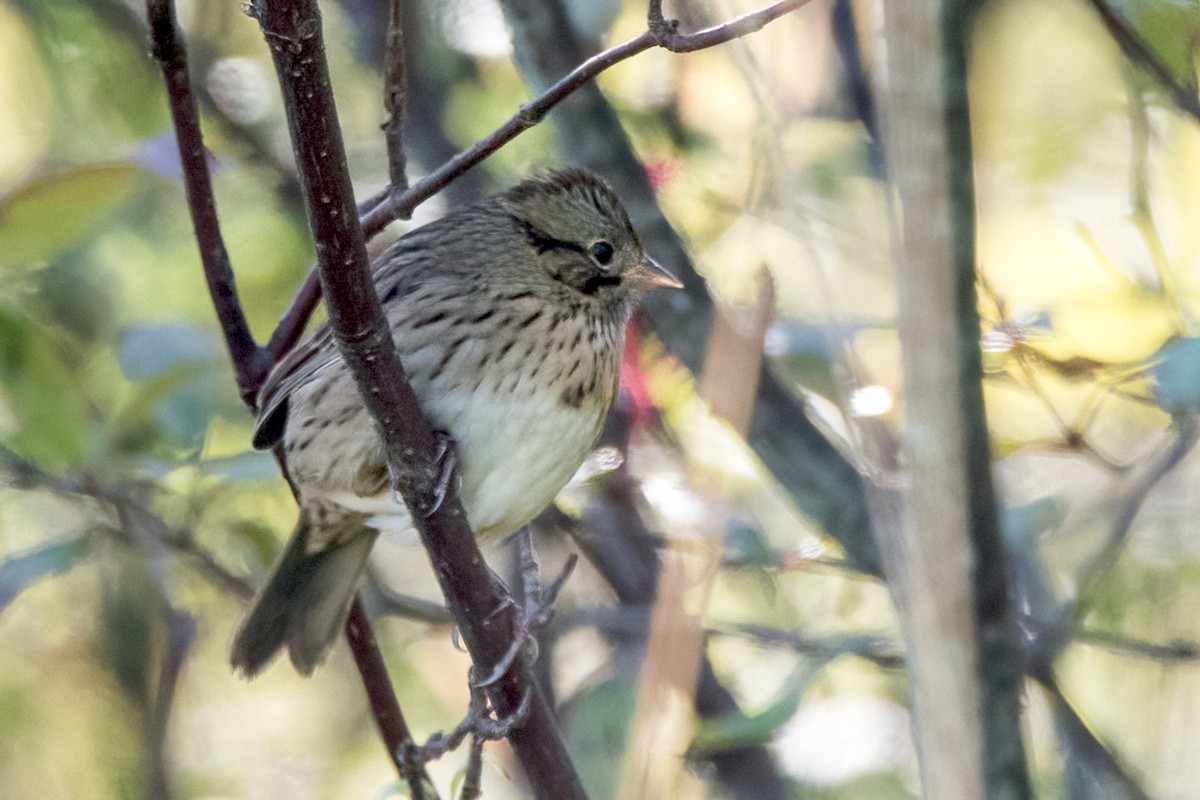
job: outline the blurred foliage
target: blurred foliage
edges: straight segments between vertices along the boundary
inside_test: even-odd
[[[148,56],[140,4],[123,0],[7,0],[0,11],[0,641],[0,797],[159,797],[164,784],[178,797],[380,797],[394,786],[345,651],[307,681],[282,665],[249,685],[229,674],[225,653],[248,583],[258,584],[295,515],[270,456],[249,451],[250,426],[217,335],[191,233],[158,69]],[[972,74],[987,400],[1025,631],[1057,675],[1060,692],[1030,691],[1027,736],[1039,797],[1098,797],[1191,796],[1200,776],[1192,745],[1200,733],[1200,671],[1189,658],[1161,659],[1152,645],[1200,642],[1197,459],[1190,454],[1135,498],[1128,491],[1200,411],[1200,129],[1124,56],[1087,5],[990,0],[974,20]],[[855,455],[875,424],[898,429],[903,408],[888,238],[888,201],[864,126],[853,116],[825,6],[814,5],[730,47],[679,57],[652,51],[600,78],[715,296],[733,310],[753,301],[763,265],[775,281],[776,317],[765,347],[779,372],[810,395],[830,435]],[[669,363],[647,360],[645,378],[667,428],[636,431],[626,459],[651,530],[675,542],[721,539],[724,568],[711,578],[703,611],[714,670],[744,713],[702,723],[693,755],[751,742],[769,744],[796,797],[868,800],[916,795],[903,674],[872,647],[896,638],[886,587],[844,569],[835,550],[696,397],[694,382]],[[254,332],[266,339],[312,259],[268,56],[255,24],[231,4],[180,3],[203,105],[224,231]],[[506,52],[503,26],[484,0],[422,8],[422,73],[444,105],[441,119],[410,119],[413,130],[462,148],[492,130],[529,96]],[[638,637],[598,621],[557,639],[549,662],[568,737],[594,798],[613,797],[637,699]],[[451,727],[466,705],[466,661],[446,629],[381,615],[378,630],[410,722],[423,735]],[[365,196],[385,175],[373,35],[347,4],[324,3],[331,60],[354,173]],[[1185,85],[1194,85],[1199,10],[1194,2],[1130,0],[1115,5]],[[551,128],[539,126],[487,163],[484,184],[498,187],[557,160]],[[641,3],[576,4],[592,34],[616,42],[645,24]],[[378,578],[411,593],[437,597],[422,555],[382,546]],[[586,568],[569,583],[563,612],[616,611],[604,582]],[[484,774],[487,797],[522,796],[511,755],[494,745]],[[1084,574],[1133,502],[1134,516],[1102,573]],[[681,776],[680,798],[719,794],[711,769]],[[602,493],[603,479],[575,490],[564,505],[581,510]],[[463,766],[453,755],[432,767],[444,790]],[[1099,742],[1129,775],[1116,777]]]

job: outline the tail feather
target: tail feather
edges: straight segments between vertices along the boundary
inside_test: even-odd
[[[366,527],[351,535],[334,538],[337,543],[315,552],[307,552],[312,526],[303,510],[296,530],[274,571],[251,605],[234,639],[231,651],[231,662],[234,669],[247,677],[257,675],[285,646],[298,672],[308,675],[323,661],[342,627],[377,534]]]

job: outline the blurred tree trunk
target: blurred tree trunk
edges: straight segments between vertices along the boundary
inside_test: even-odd
[[[1013,799],[1031,796],[1019,726],[1021,666],[991,476],[991,459],[984,412],[975,287],[974,212],[970,136],[966,91],[964,0],[912,0],[884,5],[884,34],[886,42],[885,149],[898,204],[895,213],[899,321],[906,403],[904,503],[879,530],[887,577],[903,620],[915,711],[915,726],[925,797],[938,800]]]

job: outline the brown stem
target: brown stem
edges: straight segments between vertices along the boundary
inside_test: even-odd
[[[298,342],[321,298],[321,287],[317,268],[314,264],[310,269],[304,282],[278,325],[265,349],[268,357],[268,364],[273,365]],[[367,209],[372,208],[389,194],[390,188],[359,204],[358,211],[361,216]],[[368,239],[379,231],[365,233]]]
[[[200,126],[198,106],[191,84],[185,43],[177,22],[172,0],[147,0],[147,12],[150,29],[153,55],[160,64],[166,86],[180,156],[187,199],[207,283],[232,361],[242,398],[251,405],[269,365],[264,351],[256,345],[238,298],[235,279],[220,230],[207,157]]]
[[[515,621],[513,605],[484,562],[456,496],[436,502],[437,440],[410,387],[387,328],[371,279],[362,229],[358,221],[324,51],[319,13],[315,0],[259,0],[253,9],[273,53],[318,255],[321,280],[337,344],[380,431],[396,489],[404,496],[467,646],[481,674],[489,674],[508,651]],[[528,714],[509,738],[538,797],[568,800],[585,796],[557,729],[551,709],[531,682],[527,665],[521,660],[489,689],[490,700],[500,716],[513,716],[527,699]]]
[[[401,776],[407,781],[415,800],[432,800],[432,784],[422,764],[415,759],[405,758],[405,754],[414,746],[415,742],[389,679],[387,670],[363,607],[361,597],[356,597],[351,607],[345,626],[346,636],[370,703],[371,709],[386,750]]]
[[[435,194],[460,175],[470,170],[517,136],[540,122],[549,111],[578,89],[612,66],[653,47],[660,46],[673,52],[683,53],[711,47],[759,30],[773,20],[805,4],[809,0],[781,0],[765,8],[694,33],[680,33],[674,20],[664,21],[657,27],[589,58],[526,105],[496,131],[460,153],[406,191],[397,195],[386,194],[363,216],[362,223],[369,237],[393,220],[410,215],[415,207]]]
[[[277,363],[300,339],[321,298],[321,287],[318,270],[314,267],[308,273],[304,282],[272,335],[270,340],[265,348],[271,364]]]
[[[386,112],[386,120],[383,126],[386,141],[389,169],[390,187],[392,192],[404,192],[408,187],[405,155],[402,140],[402,129],[407,93],[405,39],[401,23],[403,10],[402,5],[403,0],[391,0],[385,61],[386,75],[384,95],[384,105]]]

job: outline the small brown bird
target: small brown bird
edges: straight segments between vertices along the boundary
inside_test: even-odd
[[[618,198],[603,181],[584,171],[568,170],[537,177],[405,235],[380,257],[373,278],[404,367],[425,413],[457,445],[461,500],[473,530],[482,538],[502,537],[517,530],[550,504],[593,448],[616,394],[627,323],[640,293],[654,287],[680,287],[678,281],[648,258]],[[377,534],[411,530],[409,511],[393,497],[378,432],[326,325],[279,362],[261,389],[254,446],[281,449],[286,470],[299,495],[300,518],[290,543],[242,623],[232,646],[232,667],[253,677],[285,646],[296,668],[307,675],[323,660],[342,626]]]

